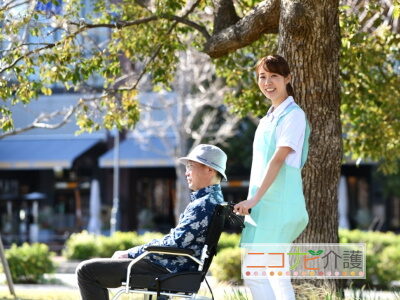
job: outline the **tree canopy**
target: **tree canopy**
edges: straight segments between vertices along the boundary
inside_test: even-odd
[[[250,115],[259,116],[266,112],[267,105],[256,86],[253,67],[259,57],[277,51],[276,27],[267,25],[275,24],[277,16],[273,14],[277,1],[229,0],[216,1],[128,0],[114,1],[96,0],[92,2],[73,0],[41,2],[18,0],[11,0],[0,3],[0,46],[0,97],[3,101],[0,107],[0,127],[4,136],[18,132],[14,127],[12,117],[12,106],[18,103],[28,104],[40,95],[49,95],[58,90],[87,94],[73,107],[64,113],[65,118],[75,114],[79,125],[83,131],[92,131],[104,127],[133,129],[138,120],[141,108],[136,96],[145,83],[155,91],[171,89],[180,52],[192,46],[214,58],[218,76],[224,79],[230,90],[225,95],[228,106],[241,116]],[[344,1],[340,14],[342,42],[340,67],[341,75],[341,105],[345,151],[352,158],[382,161],[383,169],[388,172],[397,171],[400,154],[400,109],[398,103],[400,96],[400,65],[399,4],[375,3],[364,1]],[[36,125],[46,127],[46,122],[39,120]]]

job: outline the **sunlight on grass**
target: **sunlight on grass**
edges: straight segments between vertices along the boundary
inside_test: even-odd
[[[61,291],[53,290],[41,291],[35,290],[26,289],[22,290],[15,290],[19,300],[75,300],[80,299],[78,291]],[[9,291],[0,291],[0,300],[14,300],[14,297],[10,295]]]
[[[50,288],[43,290],[26,288],[22,289],[17,288],[16,291],[19,300],[76,300],[80,299],[79,291],[72,289],[58,289],[55,285],[54,289]],[[324,287],[317,288],[314,286],[306,284],[294,285],[296,292],[296,300],[343,300],[343,298],[333,295]],[[251,300],[252,298],[249,290],[245,288],[222,283],[219,283],[213,287],[214,297],[217,300]],[[376,293],[373,291],[366,291],[359,290],[351,291],[347,290],[346,300],[386,300],[391,299],[396,300],[400,300],[400,294],[399,290],[387,291],[384,293]],[[143,295],[139,294],[124,295],[120,296],[120,300],[136,300],[143,299]],[[0,300],[12,300],[14,299],[6,289],[2,288],[0,291]],[[211,299],[211,295],[207,288],[202,287],[199,292],[199,295],[205,296]],[[112,290],[110,293],[110,300],[115,293],[117,290]]]
[[[80,299],[79,291],[75,290],[64,290],[60,291],[55,288],[54,290],[50,289],[48,290],[42,291],[35,289],[15,289],[19,300],[75,300]],[[213,289],[215,299],[238,300],[250,300],[251,296],[244,291],[240,291],[236,288],[231,286],[224,286],[223,288]],[[122,300],[136,300],[143,299],[143,295],[137,294],[133,294],[127,295],[123,294],[120,298]],[[8,290],[0,290],[0,300],[14,300],[13,296],[11,296]],[[202,288],[198,294],[211,298],[209,291]],[[110,300],[116,291],[115,290],[110,292]]]
[[[79,291],[71,291],[67,290],[63,291],[51,290],[44,291],[24,289],[25,290],[17,290],[16,292],[19,300],[75,300],[80,299]],[[14,296],[13,298],[8,291],[0,291],[0,300],[14,300]],[[135,295],[124,295],[119,299],[124,300],[136,300],[143,299],[143,296],[139,295]],[[111,298],[113,294],[110,293]]]

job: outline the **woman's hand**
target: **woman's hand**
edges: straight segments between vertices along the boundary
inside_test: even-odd
[[[234,206],[234,212],[235,212],[240,215],[248,215],[249,213],[249,211],[248,210],[256,205],[258,201],[257,201],[253,198],[246,200],[240,202]]]

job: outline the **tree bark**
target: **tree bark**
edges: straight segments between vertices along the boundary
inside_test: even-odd
[[[265,33],[278,33],[279,15],[279,0],[269,0],[262,2],[258,5],[247,15],[241,19],[235,24],[211,36],[206,43],[204,47],[204,52],[208,54],[210,57],[215,58],[223,56],[230,52],[246,46],[257,40]]]
[[[339,58],[340,42],[340,34],[338,14],[338,1],[324,0],[311,0],[296,2],[289,0],[282,0],[279,27],[279,53],[287,59],[292,71],[293,84],[296,100],[305,111],[312,128],[308,161],[303,171],[303,178],[305,193],[310,220],[306,229],[296,242],[317,243],[338,243],[338,217],[337,186],[339,178],[342,154],[342,147],[340,113]],[[329,280],[324,283],[337,291],[341,283],[336,280]],[[324,281],[314,281],[315,285],[320,286]]]
[[[240,18],[237,16],[232,0],[215,0],[214,3],[215,8],[214,9],[214,29],[213,33],[215,34],[228,27],[236,23]]]
[[[279,46],[279,51],[288,61],[292,69],[293,85],[297,102],[303,107],[311,124],[312,130],[310,141],[309,159],[304,170],[304,185],[310,219],[309,225],[299,241],[318,243],[333,243],[338,241],[337,230],[338,226],[337,205],[337,184],[339,179],[342,154],[340,115],[339,57],[340,43],[340,34],[338,16],[338,1],[310,0],[295,3],[289,0],[283,0],[280,19]]]

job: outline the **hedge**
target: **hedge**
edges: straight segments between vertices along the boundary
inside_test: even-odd
[[[221,250],[214,259],[210,267],[210,270],[213,276],[219,281],[224,281],[229,282],[235,284],[242,284],[241,273],[241,249],[237,247],[233,248],[226,248]]]
[[[366,232],[358,230],[339,230],[339,238],[341,243],[366,243],[366,280],[354,280],[351,285],[360,287],[366,285],[370,287],[389,288],[392,281],[400,280],[400,269],[396,266],[400,265],[400,236],[390,232],[386,233],[378,232]],[[81,233],[73,234],[67,241],[64,253],[68,258],[79,259],[85,259],[93,257],[110,257],[115,251],[128,249],[137,245],[143,244],[153,239],[162,237],[163,235],[159,233],[147,233],[143,235],[138,235],[134,232],[117,232],[112,237],[94,236],[84,231]],[[219,253],[214,260],[210,270],[216,278],[220,280],[231,280],[236,281],[240,276],[240,251],[238,247],[240,239],[240,234],[233,234],[223,233],[218,244]],[[238,261],[232,264],[232,257],[238,257]],[[231,251],[224,251],[227,249]]]
[[[111,236],[99,236],[91,234],[86,231],[81,232],[72,234],[66,242],[63,254],[65,256],[69,259],[83,260],[95,257],[111,257],[114,252],[120,250],[125,250],[140,245],[144,244],[152,240],[164,236],[160,233],[156,232],[149,232],[139,236],[136,232],[117,232]]]
[[[400,236],[390,232],[386,233],[378,232],[366,232],[358,230],[339,230],[339,235],[340,243],[366,243],[366,280],[354,280],[351,284],[357,287],[361,287],[366,284],[369,287],[382,288],[386,289],[390,288],[391,282],[400,280],[400,248]],[[240,248],[231,248],[230,251],[221,250],[213,261],[211,268],[212,274],[220,281],[237,281],[240,276]],[[237,239],[237,236],[230,236],[226,234],[221,236],[220,244],[225,246]],[[233,259],[235,256],[239,263]]]
[[[50,252],[48,246],[44,244],[36,243],[32,244],[24,243],[22,246],[12,245],[11,248],[5,251],[5,256],[8,262],[12,278],[15,283],[37,283],[41,281],[45,273],[50,273],[54,272],[55,268],[54,264],[51,258],[55,253]]]
[[[400,236],[390,232],[385,233],[379,232],[369,232],[357,230],[345,230],[341,229],[339,232],[339,237],[340,243],[366,243],[366,280],[356,280],[352,281],[352,285],[359,287],[366,285],[369,287],[373,287],[386,289],[391,287],[391,282],[400,280],[398,264],[399,266],[400,259]]]

